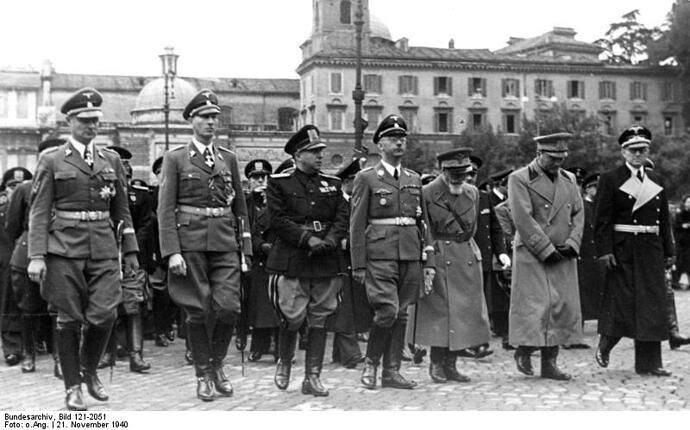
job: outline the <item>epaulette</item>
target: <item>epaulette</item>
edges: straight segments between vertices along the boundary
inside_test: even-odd
[[[146,187],[140,185],[134,184],[130,186],[132,189],[136,189],[136,190],[148,192],[150,188]]]
[[[562,176],[563,176],[568,179],[572,182],[574,182],[576,181],[575,176],[574,174],[564,169],[561,169],[560,171]]]
[[[53,146],[51,147],[46,149],[41,152],[41,154],[47,154],[56,151],[61,147],[59,146]]]
[[[291,173],[277,173],[279,174],[274,174],[270,175],[271,180],[272,179],[287,178],[291,176]]]
[[[329,175],[327,174],[321,173],[321,176],[330,179],[332,179],[340,181],[342,180],[338,177],[333,175]]]
[[[364,172],[366,171],[373,170],[374,168],[373,166],[369,166],[367,167],[366,167],[360,170],[360,172]]]
[[[411,169],[410,169],[403,167],[403,168],[407,173],[412,174],[419,176],[420,176],[417,172]]]
[[[235,152],[227,148],[220,146],[218,148],[219,150],[227,152],[233,155],[235,155]]]
[[[169,151],[172,152],[180,150],[186,148],[186,146],[182,145],[180,146],[179,146]]]
[[[98,148],[101,150],[117,156],[119,157],[119,154],[115,151],[109,148],[105,147],[101,148]]]

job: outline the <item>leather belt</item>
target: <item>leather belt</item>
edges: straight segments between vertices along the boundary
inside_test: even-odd
[[[77,211],[55,210],[54,215],[59,218],[72,220],[91,221],[97,221],[101,220],[110,219],[110,212],[104,211]]]
[[[621,232],[638,234],[654,234],[658,235],[660,230],[658,225],[640,225],[618,224],[614,224],[614,231]]]
[[[301,227],[302,227],[302,229],[315,232],[319,232],[327,230],[330,227],[331,223],[329,222],[323,222],[316,220],[313,221],[304,223]]]
[[[381,225],[402,226],[413,226],[417,223],[415,218],[409,217],[395,217],[393,218],[373,218],[369,220],[369,223],[373,225]]]
[[[195,215],[204,215],[212,218],[219,217],[223,217],[232,214],[232,207],[199,207],[187,205],[179,205],[177,208],[178,211],[183,213]]]

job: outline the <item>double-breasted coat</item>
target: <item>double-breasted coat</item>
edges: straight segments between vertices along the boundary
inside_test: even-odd
[[[555,250],[557,245],[568,245],[579,253],[581,243],[584,220],[583,204],[579,188],[573,175],[561,168],[552,181],[535,161],[511,174],[508,183],[508,200],[517,231],[514,243],[510,309],[509,316],[509,344],[538,347],[580,343],[582,334],[576,258],[567,258],[555,264],[547,264],[543,261]]]
[[[431,293],[420,298],[417,303],[417,342],[424,345],[447,347],[451,350],[459,350],[489,342],[490,334],[487,308],[483,290],[482,255],[473,237],[477,228],[479,191],[474,185],[464,184],[462,194],[456,195],[451,194],[448,186],[441,175],[423,188],[423,196],[427,207],[436,261],[436,272]]]
[[[666,306],[665,258],[674,256],[674,243],[671,229],[667,197],[661,179],[648,170],[643,185],[639,188],[631,171],[625,164],[600,176],[595,203],[595,239],[598,256],[613,254],[618,264],[613,270],[607,270],[598,328],[600,334],[616,337],[628,337],[642,341],[658,341],[667,339],[669,328]],[[659,233],[638,234],[614,231],[614,224],[631,225],[658,226]]]
[[[585,218],[580,256],[578,262],[578,274],[582,316],[583,320],[594,320],[598,319],[600,305],[603,288],[605,269],[597,257],[595,242],[595,237],[594,202],[583,198]]]

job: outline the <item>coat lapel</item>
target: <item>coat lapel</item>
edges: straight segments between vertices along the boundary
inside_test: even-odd
[[[406,173],[401,172],[401,176],[399,180],[400,181],[396,181],[388,172],[380,161],[375,168],[376,174],[379,180],[396,188],[400,188],[400,183],[398,182],[403,180],[403,176]],[[403,170],[405,169],[400,169]]]
[[[554,196],[550,214],[549,216],[549,220],[552,220],[564,204],[569,201],[568,184],[571,183],[570,179],[565,176],[559,168],[558,176],[555,182],[554,181],[555,189]]]
[[[80,170],[84,173],[88,175],[92,175],[92,170],[86,163],[80,153],[75,149],[71,143],[67,143],[64,147],[64,159],[67,163],[72,165]]]
[[[661,192],[663,188],[652,180],[647,174],[640,188],[637,198],[633,207],[633,212],[637,210],[643,206]]]
[[[94,152],[94,163],[92,173],[91,175],[94,176],[95,175],[104,169],[108,164],[106,163],[104,154],[102,153],[100,149],[95,149]]]
[[[552,202],[553,200],[553,189],[554,185],[552,181],[546,177],[546,176],[537,165],[536,161],[533,161],[529,167],[529,168],[534,170],[537,174],[529,183],[530,188],[540,195],[547,201]]]
[[[210,167],[206,165],[203,158],[203,154],[199,153],[194,143],[190,143],[187,148],[191,163],[197,167],[201,169],[210,174],[212,171]]]
[[[217,176],[221,174],[224,170],[225,164],[224,159],[217,147],[214,144],[213,148],[214,152],[214,160],[215,160],[213,172],[213,176]]]

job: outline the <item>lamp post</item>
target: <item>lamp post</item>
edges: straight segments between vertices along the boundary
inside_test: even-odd
[[[364,98],[364,93],[361,82],[362,66],[362,50],[363,26],[364,22],[362,0],[358,0],[354,23],[356,32],[356,81],[355,88],[353,92],[353,97],[355,108],[354,128],[355,128],[354,150],[359,155],[362,151],[363,126],[362,117],[362,102]]]
[[[177,70],[177,60],[180,55],[174,54],[174,47],[166,47],[163,54],[159,55],[162,66],[162,72],[164,79],[164,93],[165,97],[164,106],[165,144],[165,150],[169,150],[169,119],[170,107],[169,102],[170,98],[174,98],[174,80]]]

